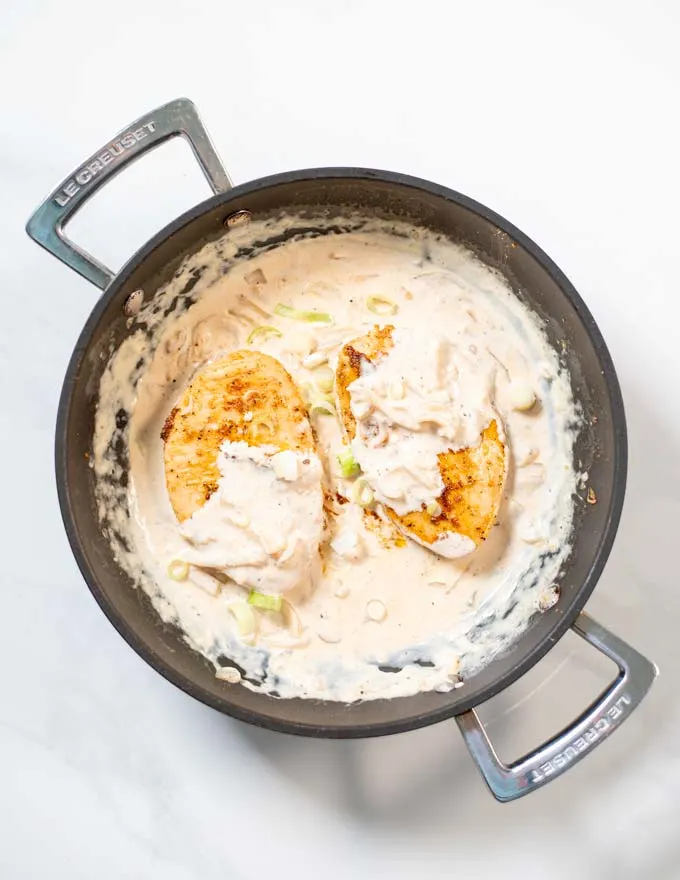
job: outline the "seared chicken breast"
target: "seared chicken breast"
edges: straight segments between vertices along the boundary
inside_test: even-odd
[[[445,489],[437,500],[438,507],[432,516],[424,509],[399,515],[390,506],[382,505],[385,514],[406,535],[438,553],[436,543],[459,534],[470,539],[476,548],[486,539],[495,521],[502,498],[507,467],[507,448],[501,437],[497,422],[493,419],[481,434],[479,445],[454,451],[450,450],[438,455],[439,469]],[[336,368],[336,390],[339,414],[346,438],[353,441],[357,428],[356,421],[351,410],[349,385],[361,376],[362,362],[376,363],[392,348],[392,325],[375,327],[365,335],[345,344],[341,351]]]
[[[179,522],[184,521],[203,505],[216,489],[220,475],[217,465],[218,452],[224,441],[243,441],[252,446],[273,446],[280,450],[313,451],[315,446],[305,404],[293,380],[279,361],[268,355],[255,351],[236,351],[211,363],[197,374],[167,418],[162,431],[166,483],[171,503]]]

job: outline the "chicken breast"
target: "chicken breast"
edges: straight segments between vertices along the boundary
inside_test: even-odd
[[[252,446],[274,446],[281,450],[313,451],[315,445],[305,405],[293,380],[279,361],[268,355],[254,351],[236,351],[210,364],[197,374],[167,418],[162,431],[166,483],[171,503],[179,522],[184,521],[203,505],[216,489],[220,475],[217,465],[218,452],[224,441],[243,441]]]
[[[399,516],[390,506],[382,505],[385,514],[404,534],[436,552],[446,556],[462,555],[455,550],[457,542],[467,552],[479,546],[487,537],[495,521],[502,498],[507,468],[507,448],[501,437],[498,424],[494,419],[483,431],[479,445],[454,451],[450,450],[438,455],[439,469],[445,489],[437,501],[442,511],[431,517],[424,509]],[[356,421],[351,411],[349,385],[361,375],[362,361],[376,363],[392,348],[392,325],[375,327],[365,335],[344,345],[339,356],[336,371],[336,390],[339,414],[346,438],[351,441],[356,435]],[[464,536],[462,541],[455,536]]]

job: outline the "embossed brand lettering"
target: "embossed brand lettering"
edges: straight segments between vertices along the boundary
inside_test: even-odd
[[[531,783],[537,783],[566,766],[583,752],[609,732],[616,724],[618,719],[625,713],[626,709],[631,703],[630,697],[624,694],[598,719],[578,737],[550,760],[540,765],[538,770],[531,770]]]
[[[106,148],[96,157],[77,171],[71,180],[67,181],[62,188],[54,197],[55,202],[61,207],[65,206],[78,192],[98,175],[116,158],[129,150],[155,130],[156,123],[152,121],[147,123],[133,131],[127,132]]]

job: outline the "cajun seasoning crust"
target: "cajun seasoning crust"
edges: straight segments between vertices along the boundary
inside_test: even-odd
[[[165,421],[160,435],[164,443],[170,434],[173,427],[175,418],[178,412],[178,407],[174,407],[169,414]]]
[[[208,365],[193,380],[167,418],[161,433],[164,444],[164,459],[167,488],[172,506],[179,520],[185,520],[204,504],[216,489],[220,475],[217,465],[219,449],[225,440],[233,442],[242,441],[252,446],[271,445],[283,450],[313,451],[315,446],[304,403],[294,382],[279,361],[263,353],[252,351],[236,351]]]
[[[400,516],[391,508],[383,505],[384,512],[397,527],[426,544],[434,544],[437,539],[453,532],[467,536],[477,545],[485,540],[495,521],[502,498],[507,468],[507,447],[499,437],[498,426],[494,419],[483,432],[480,444],[475,447],[442,453],[438,456],[444,491],[437,500],[442,509],[440,516],[432,517],[424,510],[416,511]],[[336,373],[336,390],[338,401],[338,410],[346,437],[351,440],[356,434],[356,423],[350,408],[349,384],[360,376],[362,359],[375,362],[392,347],[392,325],[375,327],[364,336],[347,343],[340,353]]]
[[[413,512],[400,517],[390,509],[386,508],[387,516],[406,530],[417,533],[420,539],[430,545],[445,531],[455,531],[468,537],[478,545],[485,540],[494,524],[502,497],[506,472],[506,450],[498,435],[497,423],[494,421],[484,430],[480,444],[476,447],[439,454],[440,471],[446,489],[437,500],[443,511],[438,517],[431,517],[424,511]]]
[[[373,362],[393,346],[391,335],[394,328],[392,324],[381,327],[376,326],[364,336],[354,340],[343,347],[340,353],[336,369],[336,392],[338,400],[338,410],[341,416],[341,423],[346,436],[350,441],[354,438],[356,431],[356,423],[350,407],[350,395],[347,387],[361,375],[362,363],[364,359]]]

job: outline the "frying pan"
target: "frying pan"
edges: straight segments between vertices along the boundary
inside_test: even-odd
[[[96,601],[120,634],[152,667],[188,694],[233,717],[274,730],[317,737],[360,737],[398,733],[455,717],[472,756],[494,796],[504,802],[520,797],[564,773],[616,730],[646,695],[657,672],[653,663],[582,611],[600,576],[614,540],[625,492],[627,457],[626,425],[621,393],[611,358],[593,317],[568,279],[536,244],[502,217],[464,195],[430,182],[396,173],[358,168],[327,168],[287,172],[233,187],[192,102],[179,98],[136,120],[65,179],[31,217],[26,230],[34,240],[103,291],[81,333],[68,366],[59,405],[56,432],[56,474],[62,517],[75,558]],[[89,465],[99,382],[110,355],[128,335],[126,303],[140,289],[148,300],[171,278],[182,260],[228,232],[233,224],[303,209],[310,235],[322,234],[321,224],[315,231],[314,218],[339,215],[349,207],[369,218],[408,220],[468,247],[489,266],[502,274],[516,293],[542,319],[548,337],[570,372],[574,394],[583,411],[583,424],[575,446],[576,464],[588,473],[588,489],[575,498],[576,510],[571,553],[560,576],[558,604],[535,618],[512,647],[453,691],[345,704],[321,700],[280,699],[215,679],[213,666],[186,645],[177,629],[162,623],[148,599],[119,566],[98,522],[94,497],[94,475]],[[146,152],[175,136],[186,137],[215,195],[173,221],[142,247],[116,275],[65,236],[64,225],[101,186]],[[528,671],[570,628],[617,664],[619,673],[594,702],[567,727],[510,765],[500,761],[474,709]],[[260,244],[285,247],[285,237]]]

